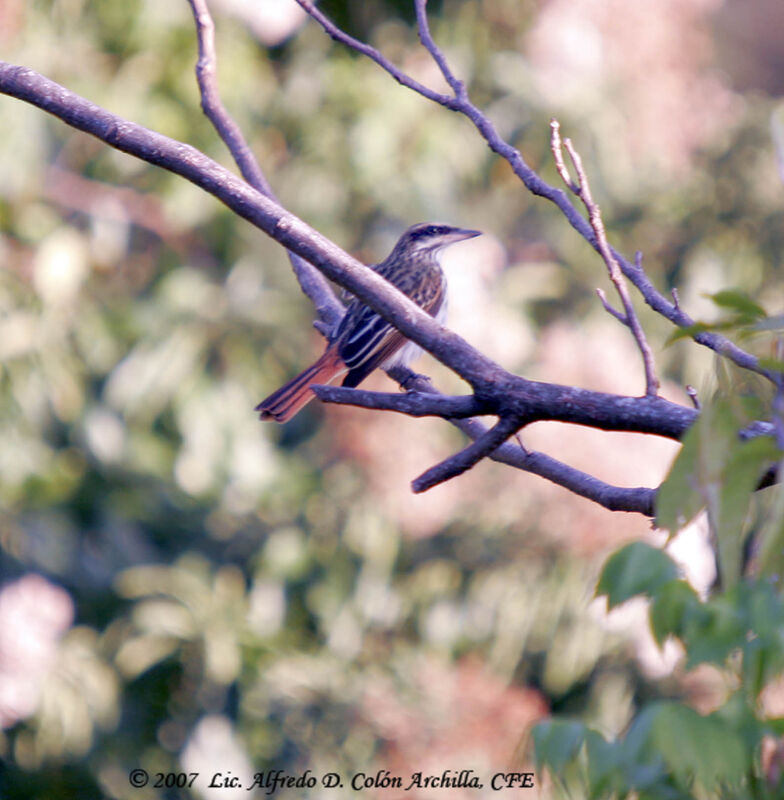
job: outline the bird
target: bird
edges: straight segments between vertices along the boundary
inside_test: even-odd
[[[324,353],[316,362],[256,405],[261,420],[274,420],[280,423],[287,422],[315,396],[311,388],[313,384],[327,384],[343,375],[342,387],[357,387],[375,368],[408,367],[422,352],[420,347],[409,340],[372,309],[357,298],[351,298],[343,317],[328,342]],[[412,226],[403,233],[386,259],[370,267],[442,324],[446,318],[447,298],[446,279],[440,263],[442,252],[451,245],[481,235],[481,231],[457,227],[439,223],[420,223]]]

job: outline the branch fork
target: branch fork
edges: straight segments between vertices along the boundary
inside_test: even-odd
[[[653,355],[631,300],[621,267],[618,259],[609,246],[599,206],[593,199],[589,182],[582,163],[582,159],[569,138],[561,142],[559,121],[551,119],[551,148],[559,175],[572,193],[581,200],[586,209],[595,238],[597,248],[606,265],[610,279],[615,287],[625,311],[620,312],[609,304],[604,293],[600,288],[596,291],[605,310],[630,330],[642,355],[645,377],[645,396],[657,396],[660,383],[655,370]],[[564,146],[568,153],[577,175],[577,180],[573,181],[565,164],[563,153]],[[641,256],[636,262],[636,266],[641,272]]]

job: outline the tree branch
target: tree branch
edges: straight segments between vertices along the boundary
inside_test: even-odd
[[[600,287],[595,290],[604,309],[608,313],[624,325],[627,325],[627,319],[625,314],[619,311],[612,306],[607,299],[605,292]]]
[[[564,488],[579,496],[592,501],[611,511],[623,511],[641,513],[651,518],[654,514],[655,490],[643,487],[631,488],[613,486],[545,454],[523,449],[516,444],[507,443],[500,446],[487,456],[492,460],[538,476]],[[411,374],[406,375],[404,368],[397,367],[389,371],[394,379],[405,383],[415,392],[431,395],[436,392],[427,378]],[[452,418],[448,421],[473,440],[481,437],[489,429],[476,417],[463,419]]]
[[[464,418],[490,413],[474,395],[458,396],[448,396],[430,391],[411,391],[404,393],[384,393],[351,388],[323,385],[312,385],[312,390],[322,402],[353,406],[368,409],[393,411],[414,417],[437,416],[445,419]]]
[[[299,5],[319,24],[332,39],[343,44],[373,60],[394,78],[397,82],[430,100],[453,110],[459,110],[459,104],[448,95],[434,91],[397,68],[376,49],[356,39],[343,31],[318,9],[311,0],[295,0]]]
[[[418,35],[423,45],[430,53],[453,92],[456,99],[460,101],[467,101],[467,94],[465,84],[454,75],[443,53],[434,41],[430,32],[428,19],[426,10],[427,0],[415,0],[415,10],[417,21]]]
[[[525,425],[538,421],[558,421],[603,430],[655,434],[678,441],[697,419],[698,413],[695,409],[679,405],[659,397],[628,397],[567,386],[532,381],[507,373],[509,381],[496,387],[489,395],[476,395],[472,398],[439,396],[430,388],[403,395],[329,386],[314,386],[314,391],[323,401],[366,408],[389,410],[414,416],[441,416],[449,419],[480,415],[515,416]],[[771,435],[774,429],[767,423],[757,423],[754,435]]]
[[[178,174],[216,197],[228,207],[315,266],[321,272],[369,305],[410,339],[418,343],[471,384],[475,391],[474,406],[520,426],[539,419],[571,422],[607,430],[625,430],[679,438],[695,421],[698,412],[658,397],[631,398],[527,380],[509,373],[442,326],[365,265],[361,264],[285,209],[192,147],[136,125],[93,104],[31,70],[0,62],[0,91],[30,103],[122,151]],[[639,490],[627,495],[542,455],[526,453],[514,446],[514,458],[505,445],[495,450],[501,460],[525,464],[523,468],[554,480],[609,507],[636,510],[649,507]],[[466,448],[450,468],[464,464],[496,441],[477,420],[453,420],[472,437],[485,437],[482,446]],[[756,434],[768,435],[766,423],[758,423]],[[507,426],[495,427],[493,437],[500,437]]]
[[[464,449],[438,464],[428,470],[412,482],[412,488],[415,493],[420,493],[461,474],[468,470],[484,458],[492,453],[521,427],[521,421],[513,417],[501,417],[494,427],[487,430]]]
[[[494,383],[502,376],[513,377],[458,336],[441,325],[393,286],[298,218],[192,146],[174,140],[115,115],[68,90],[32,70],[0,61],[0,92],[31,103],[77,129],[92,135],[114,148],[178,175],[211,194],[236,213],[315,266],[327,277],[348,290],[388,320],[408,338],[420,345],[479,390],[491,394]]]
[[[551,119],[551,149],[556,159],[559,173],[568,187],[583,203],[588,213],[590,223],[596,238],[598,250],[607,267],[609,276],[617,291],[624,308],[623,315],[611,307],[602,293],[598,294],[606,310],[630,330],[642,355],[646,384],[646,396],[652,396],[657,394],[660,383],[656,374],[652,352],[633,305],[617,259],[610,250],[599,206],[593,199],[589,181],[583,167],[581,158],[568,137],[564,143],[577,173],[577,181],[572,181],[563,160],[559,121]],[[637,265],[641,269],[641,262],[638,258]]]
[[[223,105],[217,83],[217,60],[214,37],[214,23],[205,0],[189,0],[193,12],[197,35],[199,55],[196,67],[196,74],[200,92],[202,109],[228,148],[246,181],[261,193],[277,203],[277,198],[237,124]],[[288,254],[295,275],[304,293],[313,303],[319,317],[330,329],[335,327],[343,316],[344,308],[321,273],[289,249]]]
[[[590,225],[578,211],[565,192],[552,186],[542,179],[526,162],[519,151],[501,137],[492,121],[471,102],[467,92],[460,92],[453,86],[454,96],[435,92],[401,71],[376,49],[346,34],[314,6],[312,0],[295,0],[333,39],[370,58],[402,85],[430,100],[467,117],[487,143],[491,150],[508,162],[514,172],[531,193],[549,200],[561,211],[569,223],[597,252],[600,244]],[[632,264],[613,248],[609,249],[624,274],[638,290],[647,304],[658,313],[679,327],[691,327],[695,321],[656,289],[640,265]],[[764,376],[777,386],[780,378],[777,374],[760,366],[759,359],[716,332],[702,332],[692,335],[695,341],[732,361],[740,367]],[[440,66],[441,60],[451,75],[444,55],[428,37],[421,37],[423,45]],[[417,13],[424,13],[424,3],[418,0]]]
[[[217,198],[242,217],[311,263],[330,279],[344,287],[473,386],[479,400],[498,416],[517,416],[528,422],[543,419],[558,420],[611,430],[628,430],[679,438],[696,418],[696,411],[660,398],[631,398],[565,386],[530,381],[511,374],[467,343],[463,338],[445,328],[377,274],[340,249],[307,224],[192,147],[149,130],[106,111],[31,70],[0,62],[0,92],[25,100],[122,151],[178,174]]]

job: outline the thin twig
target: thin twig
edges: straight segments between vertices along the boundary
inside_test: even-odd
[[[601,288],[597,288],[596,293],[600,300],[605,310],[623,324],[627,326],[629,324],[626,315],[614,308],[608,301],[605,293]]]
[[[495,425],[461,451],[451,456],[428,470],[412,482],[412,488],[415,493],[420,493],[461,474],[468,470],[493,452],[511,436],[515,434],[521,427],[521,420],[515,417],[501,417]]]
[[[523,450],[507,442],[490,454],[490,459],[538,476],[566,489],[576,495],[592,501],[610,511],[631,511],[651,517],[655,514],[654,509],[656,490],[648,487],[620,487],[609,484],[595,477],[563,463],[548,455],[537,451]],[[465,434],[470,436],[474,435],[473,427],[485,428],[477,419],[467,419],[456,423]]]
[[[273,190],[245,139],[240,128],[223,104],[217,82],[217,59],[214,34],[215,26],[207,5],[207,0],[189,0],[193,13],[197,35],[199,55],[196,66],[196,74],[200,92],[202,109],[231,153],[244,179],[252,186],[267,197],[278,202]],[[319,317],[326,325],[327,331],[331,331],[338,324],[345,310],[327,281],[317,269],[288,249],[288,254],[293,270],[303,292],[313,303]],[[320,332],[324,332],[323,326],[316,326]]]
[[[465,84],[454,75],[443,53],[434,41],[430,32],[428,19],[426,10],[427,0],[415,0],[415,7],[417,22],[418,34],[421,42],[431,55],[439,68],[443,76],[453,91],[455,98],[461,101],[467,100],[467,93]]]
[[[686,393],[689,397],[693,406],[699,411],[702,410],[702,404],[695,388],[687,383],[685,389],[686,387]]]
[[[563,147],[560,135],[560,122],[553,117],[550,122],[551,134],[550,147],[558,173],[564,183],[574,195],[579,195],[580,187],[573,181],[563,158]]]
[[[311,0],[295,0],[332,38],[367,56],[402,85],[430,100],[467,117],[485,140],[492,151],[507,161],[529,191],[548,200],[558,207],[572,227],[598,251],[598,241],[590,225],[578,211],[565,191],[552,186],[542,179],[526,162],[519,151],[502,138],[492,121],[471,102],[467,93],[458,97],[433,91],[399,69],[376,49],[348,35],[316,8]],[[649,306],[676,326],[687,327],[694,325],[694,320],[657,290],[643,270],[626,259],[614,249],[610,248],[611,254],[617,261],[623,274],[633,283]],[[777,375],[759,365],[759,359],[722,335],[709,330],[693,334],[694,341],[727,358],[740,367],[762,375],[778,386]]]
[[[235,120],[231,116],[223,104],[217,82],[217,55],[215,45],[215,27],[206,0],[188,0],[193,12],[196,29],[199,55],[196,66],[197,81],[200,91],[202,109],[228,148],[246,181],[268,197],[274,198],[273,191]]]
[[[449,95],[435,91],[409,76],[389,61],[375,48],[351,36],[343,31],[318,9],[311,0],[296,0],[300,7],[320,25],[331,38],[361,53],[375,62],[393,77],[397,82],[430,100],[453,110],[459,110],[459,104],[457,100]]]
[[[615,287],[624,308],[624,313],[620,314],[613,309],[610,313],[631,331],[642,357],[644,369],[647,396],[654,396],[658,393],[659,381],[655,369],[653,354],[636,313],[619,263],[609,246],[599,206],[593,199],[590,185],[579,154],[574,147],[571,141],[568,137],[563,143],[569,155],[577,175],[576,188],[571,190],[582,200],[588,214],[590,223],[595,235],[599,252],[606,264],[610,278]],[[552,148],[560,145],[559,123],[553,119],[551,126],[553,139]],[[605,298],[600,295],[605,308],[611,310]]]
[[[773,422],[776,433],[776,443],[780,450],[784,450],[784,382],[780,382],[777,387],[772,403],[773,417]],[[776,342],[776,352],[775,356],[778,361],[781,361],[784,354],[784,341],[780,336]]]

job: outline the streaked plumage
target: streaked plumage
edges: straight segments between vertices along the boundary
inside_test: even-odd
[[[408,366],[422,351],[364,303],[353,297],[347,305],[346,312],[322,356],[313,365],[265,399],[256,407],[261,419],[273,419],[283,423],[293,416],[314,396],[310,387],[314,384],[325,384],[344,375],[342,386],[355,387],[375,369],[400,364]],[[413,226],[403,234],[388,257],[372,268],[439,321],[443,321],[446,311],[446,280],[440,265],[440,252],[451,244],[480,235],[479,231],[457,228],[442,224],[424,223]]]

